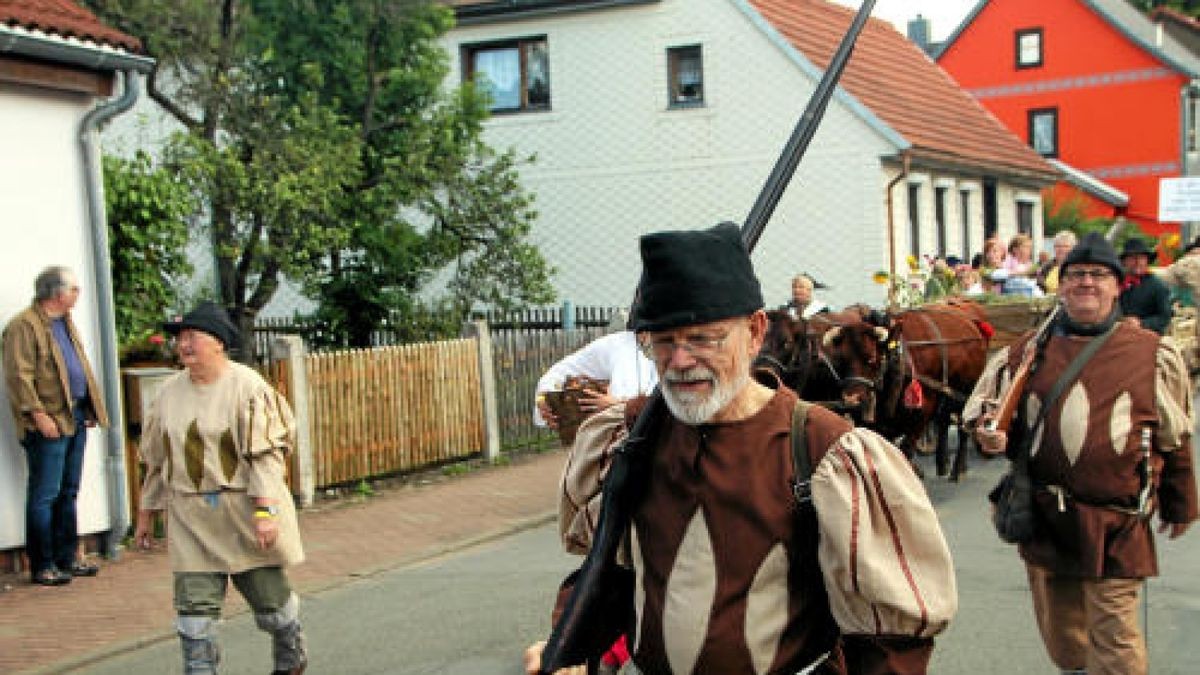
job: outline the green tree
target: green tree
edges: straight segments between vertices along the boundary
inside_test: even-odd
[[[449,295],[434,301],[436,306],[463,314],[477,303],[500,308],[552,300],[549,266],[527,239],[536,211],[518,179],[518,160],[512,151],[497,153],[482,141],[482,123],[488,114],[486,101],[470,84],[447,92],[448,58],[437,39],[452,27],[453,12],[438,3],[424,2],[259,0],[255,5],[265,29],[259,32],[264,82],[275,83],[275,92],[291,100],[311,91],[297,83],[314,82],[319,101],[360,124],[362,181],[347,186],[339,207],[345,221],[353,224],[347,244],[327,258],[322,273],[311,280],[310,291],[322,301],[317,315],[356,346],[366,344],[371,329],[386,318],[417,322],[425,307],[414,296],[442,271]]]
[[[1129,0],[1133,5],[1144,12],[1149,12],[1158,7],[1166,7],[1180,11],[1191,16],[1196,16],[1200,15],[1200,3],[1196,0]]]
[[[271,299],[284,276],[303,279],[327,251],[347,241],[347,228],[340,224],[333,206],[342,184],[358,181],[358,142],[354,127],[332,111],[314,104],[313,97],[288,100],[272,95],[258,78],[255,62],[262,57],[249,48],[256,24],[250,3],[237,0],[176,0],[166,12],[158,0],[92,0],[88,6],[114,25],[138,37],[158,63],[147,84],[149,96],[184,128],[165,148],[166,162],[177,170],[199,197],[203,222],[213,244],[218,296],[248,338],[258,311]]]
[[[1080,237],[1091,232],[1106,234],[1113,224],[1113,218],[1086,215],[1086,202],[1080,194],[1076,193],[1064,198],[1056,198],[1053,192],[1048,191],[1044,193],[1043,204],[1044,227],[1046,236],[1052,236],[1063,230],[1070,230]],[[1126,220],[1125,224],[1114,240],[1114,247],[1120,250],[1128,239],[1136,237],[1151,242],[1155,241],[1134,221]]]
[[[451,266],[455,304],[465,308],[478,301],[500,304],[550,300],[549,268],[525,239],[534,213],[516,178],[516,160],[511,153],[494,153],[480,138],[487,105],[471,86],[446,91],[447,58],[436,39],[452,26],[452,10],[427,0],[177,0],[167,13],[156,0],[90,0],[87,4],[116,26],[141,38],[159,65],[147,83],[150,97],[185,127],[171,142],[166,156],[202,198],[205,223],[214,245],[219,295],[247,335],[259,310],[271,299],[284,276],[302,283],[320,298],[323,313],[359,321],[354,341],[389,311],[415,306],[414,295],[440,271]]]
[[[1053,191],[1045,191],[1043,199],[1043,213],[1045,236],[1052,236],[1063,230],[1069,230],[1081,235],[1095,231],[1103,234],[1110,228],[1113,221],[1111,218],[1087,216],[1086,211],[1086,200],[1077,192],[1065,197],[1058,197]]]
[[[188,219],[194,211],[194,202],[187,187],[168,170],[154,166],[147,153],[138,152],[131,160],[108,155],[103,158],[106,210],[109,232],[109,245],[115,296],[116,324],[119,340],[124,344],[137,340],[158,329],[168,310],[176,306],[181,280],[192,271],[185,252],[188,241]]]

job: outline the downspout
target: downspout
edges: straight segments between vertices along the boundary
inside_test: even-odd
[[[1197,85],[1194,81],[1190,81],[1182,86],[1180,91],[1181,123],[1180,148],[1180,177],[1186,177],[1189,173],[1189,134],[1194,125],[1193,94],[1197,93],[1195,89]],[[1192,240],[1195,235],[1192,222],[1182,223],[1181,237],[1184,244]]]
[[[910,170],[910,155],[905,151],[900,151],[901,173],[888,183],[885,189],[885,200],[887,215],[887,229],[889,256],[889,273],[888,302],[889,310],[895,311],[897,307],[896,300],[895,275],[897,271],[894,229],[894,216],[893,189],[895,185],[906,178]]]
[[[9,53],[55,63],[82,67],[93,71],[120,73],[123,89],[120,97],[101,102],[84,116],[79,127],[88,220],[92,236],[94,267],[96,275],[102,385],[106,407],[110,413],[106,465],[112,526],[106,537],[104,554],[109,558],[117,558],[119,544],[129,527],[126,487],[125,444],[115,321],[115,308],[103,194],[103,183],[97,132],[106,122],[130,109],[139,97],[138,75],[150,73],[155,65],[154,59],[130,53],[122,49],[82,42],[19,27],[0,25],[0,54]]]
[[[102,384],[110,422],[107,432],[108,450],[106,465],[109,492],[108,497],[112,526],[105,538],[105,557],[115,560],[119,555],[119,545],[130,526],[127,502],[123,405],[121,394],[117,331],[115,323],[115,304],[103,188],[103,177],[98,132],[107,122],[130,109],[139,97],[139,79],[133,70],[120,71],[123,91],[119,98],[104,101],[88,112],[80,123],[79,136],[82,154],[89,223],[91,231],[97,288]]]

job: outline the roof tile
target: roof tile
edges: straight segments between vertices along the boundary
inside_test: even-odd
[[[1015,171],[1052,177],[1058,172],[995,118],[918,47],[885,22],[872,17],[865,26],[839,85],[912,144],[914,154],[979,166],[1002,166]],[[819,68],[826,68],[853,19],[855,10],[820,0],[749,0],[752,5],[792,45]]]
[[[70,0],[0,0],[0,24],[34,30],[63,37],[71,37],[120,48],[136,53],[141,53],[142,48],[139,40],[104,24],[91,12]]]

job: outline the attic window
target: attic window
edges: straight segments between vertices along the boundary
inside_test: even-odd
[[[473,80],[491,96],[490,110],[494,112],[519,112],[545,110],[550,110],[550,86],[547,42],[545,36],[490,43],[463,46],[465,69],[464,79]]]
[[[704,105],[704,89],[702,49],[700,45],[691,45],[667,48],[669,92],[669,107],[696,107]]]
[[[1028,110],[1028,141],[1031,147],[1042,156],[1054,158],[1059,156],[1058,133],[1058,108],[1053,108]]]
[[[1020,30],[1016,32],[1016,68],[1019,69],[1039,67],[1043,65],[1043,32],[1042,28]]]

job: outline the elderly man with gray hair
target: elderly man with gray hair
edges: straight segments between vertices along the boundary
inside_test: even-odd
[[[1049,262],[1038,269],[1037,276],[1038,285],[1048,294],[1056,294],[1059,284],[1061,267],[1071,249],[1077,244],[1077,238],[1074,232],[1066,229],[1057,233],[1054,237],[1053,242],[1054,258]]]
[[[101,394],[70,313],[81,293],[76,275],[67,267],[51,266],[42,271],[35,280],[35,297],[31,305],[11,320],[3,332],[3,361],[11,410],[29,461],[26,512],[26,547],[33,584],[51,586],[65,585],[77,576],[96,576],[99,567],[78,560],[76,501],[81,482],[87,427],[99,424],[105,427],[108,422]]]

